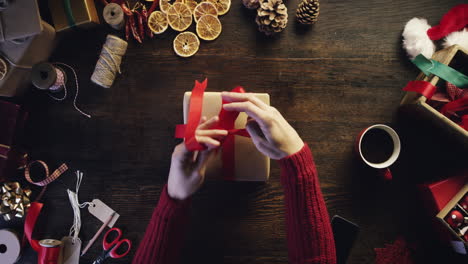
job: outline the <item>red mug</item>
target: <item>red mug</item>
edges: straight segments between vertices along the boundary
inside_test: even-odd
[[[355,148],[361,159],[364,163],[373,168],[378,169],[379,173],[383,178],[385,180],[391,180],[393,177],[391,172],[389,168],[397,159],[400,153],[401,147],[401,143],[398,134],[391,127],[381,124],[377,124],[369,127],[360,132],[359,136],[357,138]],[[391,140],[393,147],[390,154],[388,152],[388,157],[384,160],[379,161],[369,160],[370,157],[365,155],[362,146],[363,146],[363,142],[370,133],[368,132],[377,130],[377,129],[384,132]],[[373,142],[375,144],[371,147],[379,148],[379,143]]]

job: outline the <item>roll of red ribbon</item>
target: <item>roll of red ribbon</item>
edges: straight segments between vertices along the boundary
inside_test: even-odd
[[[56,240],[52,239],[46,239],[38,241],[39,240],[32,239],[32,235],[38,217],[42,209],[43,205],[42,203],[34,202],[31,205],[31,206],[27,215],[24,227],[25,234],[31,246],[38,254],[38,264],[57,264],[60,252],[61,241]]]

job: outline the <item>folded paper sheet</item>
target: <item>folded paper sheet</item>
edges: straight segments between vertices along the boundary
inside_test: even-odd
[[[250,138],[236,135],[234,137],[234,166],[235,170],[233,180],[240,181],[267,181],[269,177],[270,167],[270,162],[269,158],[265,156],[258,151]],[[219,114],[222,106],[222,102],[221,93],[217,92],[205,92],[203,99],[202,116],[206,116],[208,119]],[[216,153],[207,166],[207,178],[211,179],[215,178],[220,179],[224,178],[222,155],[222,149]],[[185,92],[184,97],[183,105],[184,123],[186,124],[188,120],[191,92]],[[235,128],[240,129],[245,128],[247,117],[246,113],[240,113],[235,123]],[[270,105],[269,95],[264,93],[256,93],[255,96],[267,104]]]

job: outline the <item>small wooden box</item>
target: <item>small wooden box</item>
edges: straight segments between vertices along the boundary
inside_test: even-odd
[[[468,132],[460,126],[442,114],[427,103],[427,98],[415,92],[406,92],[400,107],[405,109],[403,110],[415,112],[421,118],[430,122],[446,132],[450,136],[455,138],[455,139],[466,147],[468,147]],[[468,65],[468,51],[457,45],[453,45],[453,46],[446,48],[435,53],[432,58],[433,59],[456,69],[456,64],[465,63],[463,64]],[[440,79],[438,76],[433,75],[427,76],[421,72],[415,80],[423,80],[429,82],[435,86],[439,83]]]
[[[454,240],[462,242],[468,249],[468,241],[463,238],[465,234],[459,234],[447,223],[446,219],[449,214],[452,210],[457,210],[461,212],[467,218],[468,212],[464,208],[460,206],[459,202],[468,194],[468,182],[447,204],[437,215],[436,217],[440,222],[444,229],[451,233]],[[468,226],[462,228],[467,234],[466,228],[467,230]]]
[[[250,138],[235,135],[235,166],[234,181],[267,181],[270,173],[270,159],[258,151]],[[222,106],[222,102],[221,93],[217,92],[205,92],[203,100],[202,115],[207,117],[208,119],[219,114]],[[222,179],[223,177],[221,151],[217,151],[207,165],[206,176],[210,179]],[[184,123],[186,124],[188,119],[188,114],[190,103],[191,92],[187,92],[184,94],[183,105]],[[240,113],[235,123],[235,128],[244,128],[247,121],[247,115],[244,113]],[[255,96],[264,102],[269,105],[270,101],[269,95],[265,93],[256,93]]]

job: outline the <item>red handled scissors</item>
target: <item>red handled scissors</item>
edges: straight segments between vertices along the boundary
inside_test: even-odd
[[[92,264],[99,264],[103,263],[108,258],[121,258],[127,255],[131,249],[131,241],[127,239],[121,239],[122,233],[121,229],[117,228],[112,228],[105,233],[103,240],[103,247],[104,251],[102,253]],[[126,246],[127,248],[125,252],[119,254],[118,251],[122,251]],[[107,241],[112,234],[112,241]]]

